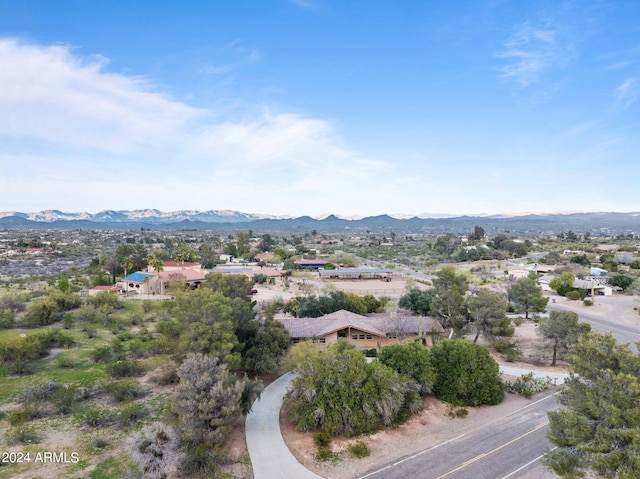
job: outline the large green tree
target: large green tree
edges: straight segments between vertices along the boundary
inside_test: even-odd
[[[475,337],[473,342],[476,343],[480,335],[489,340],[493,340],[499,337],[508,337],[512,336],[514,332],[514,328],[511,324],[511,320],[506,315],[507,304],[503,296],[499,293],[486,289],[480,289],[477,293],[467,299],[467,304],[472,328],[475,329]]]
[[[612,335],[591,332],[581,337],[569,350],[569,358],[572,364],[572,374],[558,394],[558,401],[565,407],[549,413],[550,430],[547,437],[556,447],[544,456],[542,464],[563,478],[589,477],[627,479],[640,478],[640,359],[637,354],[632,353],[627,345],[618,345]]]
[[[468,323],[468,313],[465,298],[468,287],[468,280],[464,274],[456,274],[455,270],[453,266],[447,266],[436,272],[436,277],[433,281],[434,289],[434,296],[431,302],[431,313],[441,321],[442,325],[446,328],[453,328],[459,335]]]
[[[424,396],[432,392],[433,385],[436,379],[435,371],[430,362],[430,350],[418,342],[407,342],[399,344],[390,345],[383,348],[379,357],[379,361],[395,370],[397,372],[414,380],[420,387],[420,393]]]
[[[552,361],[551,366],[555,366],[558,354],[563,355],[570,344],[577,342],[582,335],[590,331],[591,327],[588,323],[583,323],[579,322],[579,317],[577,313],[570,311],[564,311],[552,310],[547,318],[542,318],[540,322],[539,331],[552,348]]]
[[[253,314],[250,305],[247,306],[245,301],[239,301],[226,297],[220,292],[205,288],[193,290],[178,291],[175,296],[175,312],[180,328],[179,344],[181,351],[206,354],[228,364],[233,368],[238,368],[241,362],[240,345],[236,334],[236,330],[241,322],[250,320]]]
[[[544,312],[548,302],[548,298],[543,297],[541,288],[539,287],[534,278],[530,277],[517,280],[512,286],[510,290],[510,297],[519,309],[525,312],[525,318],[528,318],[529,312]]]
[[[562,296],[566,296],[568,292],[573,290],[573,284],[576,278],[574,274],[571,272],[566,271],[560,274],[562,275],[552,279],[549,284],[550,288],[557,292],[558,295]]]
[[[440,399],[457,406],[467,406],[494,405],[500,403],[504,397],[504,392],[500,378],[499,366],[489,353],[487,347],[461,339],[439,341],[431,348],[431,362],[436,372],[437,378],[433,388],[434,394]]]
[[[296,363],[297,376],[293,381],[287,400],[291,416],[297,424],[298,429],[304,431],[320,429],[333,434],[341,434],[348,436],[370,433],[403,420],[422,407],[418,384],[378,361],[367,363],[365,356],[356,350],[346,341],[340,341],[323,353],[307,355]]]
[[[612,286],[621,288],[624,291],[628,289],[634,283],[635,279],[629,276],[621,274],[616,274],[609,279],[608,284]]]
[[[431,289],[427,290],[421,290],[417,288],[411,288],[408,292],[401,297],[399,301],[399,307],[407,309],[417,315],[426,316],[431,313],[431,305],[434,295],[434,290]]]

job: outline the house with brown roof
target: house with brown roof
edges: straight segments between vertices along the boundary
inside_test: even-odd
[[[344,310],[340,310],[318,318],[306,318],[280,319],[290,335],[292,343],[308,341],[322,345],[328,345],[336,343],[340,339],[346,339],[360,349],[380,349],[387,345],[422,338],[428,346],[433,345],[433,334],[441,336],[444,332],[443,326],[434,318],[413,316],[403,313],[393,312],[364,316]]]

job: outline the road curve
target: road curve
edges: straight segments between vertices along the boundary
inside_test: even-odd
[[[280,409],[289,384],[293,377],[293,373],[287,373],[269,385],[262,393],[260,399],[255,402],[250,413],[247,417],[245,425],[247,446],[251,460],[255,479],[323,479],[302,466],[289,450],[282,436],[279,423]]]

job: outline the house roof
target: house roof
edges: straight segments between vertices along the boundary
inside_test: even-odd
[[[91,288],[91,290],[100,291],[118,291],[122,290],[122,288],[117,286],[103,285],[98,285]]]
[[[183,270],[164,271],[157,273],[157,276],[163,281],[181,280],[190,281],[200,281],[205,279],[205,274],[199,271],[190,269],[181,269]]]
[[[147,278],[150,278],[154,276],[154,274],[141,272],[135,272],[131,274],[130,274],[123,279],[123,281],[139,282],[140,283],[144,282]]]
[[[166,267],[184,267],[189,268],[198,267],[202,266],[199,263],[189,262],[164,261],[163,260],[163,265]]]
[[[355,329],[378,336],[384,337],[390,334],[401,332],[405,334],[416,334],[420,332],[428,333],[434,331],[440,332],[445,331],[438,321],[431,317],[420,317],[404,315],[397,315],[392,318],[389,314],[385,314],[369,317],[343,310],[342,310],[317,318],[280,319],[292,338],[310,338],[326,336],[337,331],[349,328]]]

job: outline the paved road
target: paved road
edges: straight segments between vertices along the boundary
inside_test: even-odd
[[[539,461],[549,444],[545,436],[548,427],[547,412],[558,407],[554,397],[549,393],[541,396],[538,400],[493,422],[412,456],[404,458],[376,471],[364,475],[359,479],[401,479],[417,477],[424,479],[547,479],[558,477],[544,470]]]
[[[251,411],[246,420],[246,434],[247,446],[251,460],[255,479],[321,479],[320,477],[302,466],[290,452],[282,437],[279,422],[279,415],[284,395],[293,376],[292,372],[282,376],[266,388],[263,392],[260,399],[254,403]]]
[[[569,310],[578,313],[580,320],[589,323],[594,330],[601,332],[610,332],[615,339],[621,344],[628,343],[632,351],[637,353],[638,349],[635,343],[640,341],[640,317],[632,308],[640,306],[637,297],[616,295],[608,297],[596,297],[597,306],[591,308],[579,307],[575,302],[566,300],[566,298],[557,298],[555,302],[550,302],[547,306],[547,310]]]

